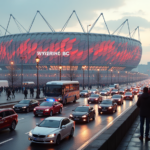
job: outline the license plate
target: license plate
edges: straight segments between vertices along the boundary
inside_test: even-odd
[[[43,112],[37,112],[37,114],[43,114]]]
[[[106,109],[102,109],[102,111],[108,111]]]
[[[79,120],[79,118],[74,118],[74,120]]]

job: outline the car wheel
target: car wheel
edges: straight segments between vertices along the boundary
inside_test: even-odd
[[[76,95],[73,102],[76,103]]]
[[[101,114],[99,110],[99,113],[98,111],[99,115]]]
[[[13,121],[10,128],[11,131],[15,130],[16,126],[16,122],[14,121]]]
[[[89,123],[90,119],[91,118],[87,117],[87,123]]]
[[[74,128],[72,128],[69,136],[70,138],[73,137],[74,133]]]
[[[36,117],[39,115],[35,114],[33,115]]]
[[[26,112],[29,113],[29,108],[28,109],[27,107]]]
[[[50,116],[53,116],[53,111],[50,111]]]
[[[95,120],[95,114],[94,114],[92,119]]]
[[[117,108],[116,107],[115,112],[117,112]]]
[[[60,135],[58,135],[56,140],[56,144],[59,145],[60,143],[60,139],[61,141]]]
[[[62,112],[62,108],[60,108],[59,113],[60,115]]]

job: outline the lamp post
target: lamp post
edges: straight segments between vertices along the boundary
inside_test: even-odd
[[[92,25],[87,25],[87,34],[88,46],[88,90],[89,88],[89,34],[88,27]]]
[[[60,72],[60,81],[61,79],[61,74],[62,66],[60,64],[59,68]]]
[[[98,73],[98,83],[97,87],[99,90],[99,73],[100,69],[97,69]]]
[[[111,70],[111,86],[112,84],[112,71],[114,70]]]
[[[11,75],[12,88],[13,89],[14,76],[14,71],[13,73],[14,66],[13,68],[14,62],[12,61],[10,62],[11,66],[11,73],[10,77]]]
[[[37,92],[36,99],[39,99],[39,78],[38,80],[39,76],[38,74],[39,66],[40,59],[37,55],[36,59],[37,67]]]
[[[83,72],[83,91],[84,89],[84,71],[86,67],[87,66],[82,66]]]
[[[107,85],[108,83],[108,69],[109,67],[107,62],[107,64]],[[111,63],[108,64],[111,65]]]
[[[27,57],[24,56],[22,56],[20,57],[21,61],[21,88],[23,94],[23,60]]]
[[[120,72],[118,70],[118,84],[119,82],[119,74]]]

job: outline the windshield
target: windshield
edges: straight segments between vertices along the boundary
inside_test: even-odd
[[[112,98],[121,98],[121,96],[119,95],[113,95]]]
[[[125,95],[132,95],[132,93],[125,93]]]
[[[103,90],[100,92],[107,92],[107,90]]]
[[[124,89],[120,89],[119,91],[124,91]]]
[[[46,85],[45,92],[45,96],[58,96],[62,95],[62,85]]]
[[[91,91],[98,91],[95,89],[91,89]]]
[[[104,100],[100,103],[103,104],[112,104],[112,101],[110,100]]]
[[[29,104],[30,102],[30,100],[23,100],[18,103],[20,104]]]
[[[60,122],[61,121],[55,120],[45,120],[41,122],[38,126],[40,127],[53,128],[59,128]]]
[[[53,102],[43,102],[39,105],[42,106],[53,106]]]
[[[110,85],[109,87],[116,87],[114,85]]]
[[[91,97],[99,97],[99,95],[93,94],[91,94]]]
[[[117,92],[119,90],[111,90]]]
[[[83,92],[89,92],[86,90],[82,90],[84,91],[80,91]]]
[[[88,112],[89,108],[87,107],[78,107],[73,111],[80,112]]]

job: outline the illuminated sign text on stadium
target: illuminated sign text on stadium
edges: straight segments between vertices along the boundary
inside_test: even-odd
[[[59,55],[65,56],[69,56],[70,55],[69,52],[61,52],[63,53],[59,52],[54,52],[48,51],[50,52],[37,52],[37,55],[40,56],[61,56]]]

